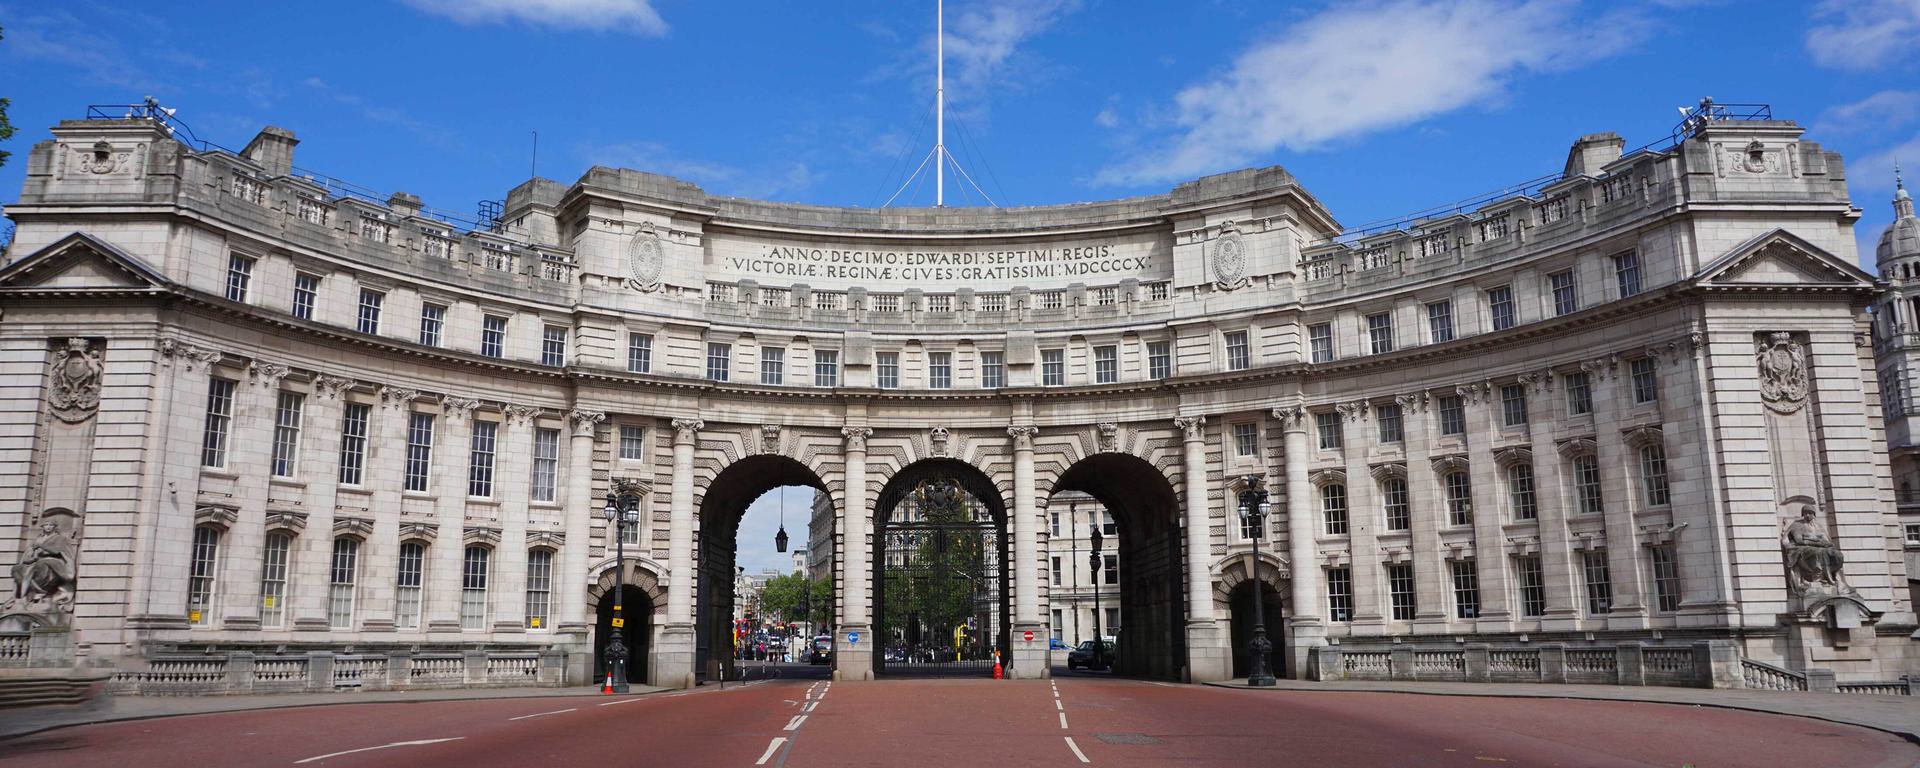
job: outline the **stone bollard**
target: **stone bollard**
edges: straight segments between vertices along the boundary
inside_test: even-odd
[[[333,677],[335,661],[335,654],[329,651],[310,651],[307,655],[307,668],[308,678],[306,685],[308,690],[318,692],[332,691],[334,687],[334,681]]]
[[[1546,683],[1567,683],[1566,654],[1566,646],[1558,644],[1545,644],[1540,647],[1539,652],[1540,681]]]
[[[1808,692],[1816,692],[1839,693],[1835,673],[1832,669],[1820,668],[1810,668],[1806,670],[1807,688]]]
[[[1466,680],[1470,682],[1490,682],[1490,647],[1485,644],[1466,644],[1463,650]]]

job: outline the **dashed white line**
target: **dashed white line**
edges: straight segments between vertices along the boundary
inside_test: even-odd
[[[516,721],[576,711],[577,708],[569,708],[561,710],[532,714],[509,718],[509,721]]]
[[[1061,729],[1068,729],[1068,722],[1065,714],[1063,711],[1059,713],[1059,721]]]
[[[765,765],[787,740],[785,737],[775,737],[771,741],[763,755],[756,761],[755,765]]]
[[[794,716],[784,728],[785,731],[796,731],[804,722],[808,716],[803,714]]]
[[[807,703],[803,708],[803,712],[812,712],[817,706],[819,701]]]
[[[635,696],[637,697],[625,698],[601,703],[597,705],[602,707],[629,703],[644,700],[651,697]],[[689,695],[687,694],[668,694],[667,698]]]
[[[1066,743],[1081,763],[1090,763],[1090,761],[1081,750],[1074,741],[1072,737],[1064,737]]]
[[[1063,711],[1063,707],[1062,702],[1056,699],[1055,704],[1056,706],[1056,710]]]
[[[342,751],[315,756],[296,761],[295,764],[305,764],[339,756],[404,746],[411,746],[428,745],[459,740],[465,737],[452,737],[447,738],[404,741],[370,747]]]

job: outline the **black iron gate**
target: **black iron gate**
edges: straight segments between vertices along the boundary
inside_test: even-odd
[[[1010,597],[1007,568],[1008,544],[1003,525],[949,483],[925,483],[887,515],[875,538],[877,570],[881,571],[875,595],[877,626],[875,671],[889,675],[989,675],[997,655],[1005,664],[1010,640]]]

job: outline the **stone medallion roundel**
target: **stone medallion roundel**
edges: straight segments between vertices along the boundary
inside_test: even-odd
[[[634,236],[629,248],[630,286],[643,291],[651,291],[659,286],[664,264],[663,244],[657,232],[650,226],[644,228]]]
[[[1222,226],[1221,234],[1214,240],[1212,264],[1216,284],[1225,290],[1238,287],[1244,283],[1246,261],[1245,248],[1240,231],[1231,221]]]

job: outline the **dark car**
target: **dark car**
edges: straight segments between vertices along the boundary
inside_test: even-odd
[[[1083,642],[1068,654],[1068,669],[1085,668],[1091,670],[1106,670],[1113,657],[1114,644],[1110,642],[1102,642],[1098,654],[1095,653],[1095,641],[1088,640]]]
[[[809,664],[823,664],[832,662],[832,638],[826,634],[814,638],[811,645],[811,649],[808,655]]]

